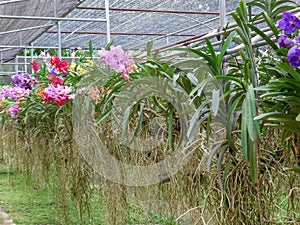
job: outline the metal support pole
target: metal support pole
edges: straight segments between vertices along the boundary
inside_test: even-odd
[[[19,34],[19,40],[21,46],[22,44],[23,33],[21,31]],[[17,74],[19,73],[19,65],[17,65],[16,75]],[[17,62],[19,62],[18,55],[17,56]],[[23,68],[22,67],[22,69],[23,69]]]
[[[31,54],[31,61],[35,60],[33,58],[34,54],[34,50],[33,43],[31,43],[30,56]]]
[[[29,0],[7,0],[9,1],[4,1],[0,2],[0,5],[10,4],[13,3],[17,3],[27,1]]]
[[[149,9],[131,8],[121,8],[109,7],[110,11],[116,11],[135,12],[140,12],[159,13],[165,13],[184,14],[195,14],[215,15],[219,15],[219,12],[205,11],[199,11],[181,10],[165,10]],[[102,7],[84,6],[78,6],[75,8],[79,9],[98,10],[104,10],[106,9]]]
[[[18,74],[18,54],[15,59],[15,74]]]
[[[39,49],[58,49],[58,47],[48,46],[36,46],[32,47],[27,45],[0,45],[0,52],[3,51],[8,51],[12,49],[18,49],[23,48],[32,49],[30,48]],[[3,49],[4,48],[6,49]]]
[[[53,0],[53,9],[54,17],[57,17],[57,1],[55,0]]]
[[[39,26],[29,27],[23,28],[12,30],[1,32],[0,31],[0,35],[4,35],[7,34],[20,32],[30,30],[44,28],[50,27],[54,25],[54,23],[49,24],[51,23],[48,24]]]
[[[57,39],[58,43],[58,51],[57,53],[59,58],[61,58],[61,42],[62,44],[61,35],[61,23],[59,20],[57,23],[57,35],[58,41]],[[57,17],[57,1],[55,0],[53,0],[53,7],[54,17]]]
[[[21,31],[19,34],[19,45],[22,45],[22,41],[23,33]]]
[[[27,49],[25,48],[23,52],[24,52],[24,71],[27,72]]]
[[[2,65],[3,63],[3,52],[0,52],[1,57],[0,62]]]
[[[105,6],[106,18],[107,38],[107,42],[108,44],[111,40],[110,35],[110,24],[109,9],[109,0],[105,0]]]
[[[224,30],[223,29],[226,23],[226,5],[225,0],[219,0],[220,16],[220,30]]]
[[[170,34],[166,33],[155,33],[137,32],[110,32],[110,35],[132,35],[151,36],[179,36],[192,37],[197,35],[197,34],[179,33],[174,33]],[[90,31],[79,31],[65,30],[61,30],[61,33],[64,34],[87,34],[100,35],[104,35],[108,34],[106,32]],[[47,30],[46,33],[57,33],[57,31],[55,30]]]
[[[48,20],[57,21],[73,21],[90,22],[106,22],[106,19],[102,19],[86,18],[79,18],[73,17],[75,18],[65,17],[51,17],[33,16],[21,16],[9,15],[5,15],[1,14],[0,17],[0,19],[12,19],[29,20],[45,20],[50,21]]]
[[[57,30],[58,34],[57,32],[58,38],[58,56],[60,59],[62,55],[61,52],[61,42],[62,44],[61,39],[61,22],[59,21],[57,22],[57,26],[58,32]]]
[[[34,57],[33,44],[32,42],[31,45],[30,53],[31,57],[31,63],[34,59],[32,58]],[[34,73],[33,67],[31,70],[31,73]]]

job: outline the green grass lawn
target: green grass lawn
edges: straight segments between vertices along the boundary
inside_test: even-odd
[[[52,191],[51,188],[44,185],[37,188],[33,181],[22,174],[18,173],[14,170],[8,170],[8,167],[4,163],[0,162],[0,204],[16,224],[29,225],[65,225],[66,223],[63,218],[59,220],[58,217],[56,200]],[[164,216],[149,211],[133,204],[130,204],[127,213],[126,224],[130,225],[137,224],[141,225],[143,224],[147,225],[151,224],[168,225],[179,224]],[[68,212],[69,220],[69,224],[74,225],[79,225],[83,224],[92,225],[100,225],[104,224],[105,212],[105,205],[96,193],[94,197],[91,201],[91,218],[83,223],[79,219],[77,211],[70,199],[68,200],[70,206]]]
[[[66,224],[63,220],[59,220],[56,206],[55,198],[50,188],[45,186],[37,188],[29,179],[18,173],[14,170],[9,170],[2,162],[0,165],[0,204],[16,224],[33,225],[55,225]],[[69,206],[71,206],[68,212],[69,220],[70,225],[80,224],[77,211],[72,205],[71,200]],[[103,224],[104,215],[103,206],[99,210],[95,211],[93,216],[93,220],[86,223],[87,224]]]
[[[0,203],[16,224],[54,224],[59,224],[56,218],[55,204],[47,188],[35,188],[31,185],[26,184],[25,180],[23,178],[19,178],[12,170],[9,175],[7,171],[2,169],[0,172]]]

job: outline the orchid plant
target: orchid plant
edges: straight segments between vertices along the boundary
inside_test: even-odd
[[[0,94],[2,109],[2,115],[6,114],[19,122],[25,119],[28,119],[29,115],[32,117],[45,114],[51,108],[54,110],[68,103],[69,100],[74,98],[75,94],[73,85],[65,84],[68,76],[70,66],[68,62],[62,60],[56,56],[54,56],[47,60],[46,64],[40,66],[36,61],[32,61],[30,64],[35,72],[34,74],[22,73],[12,76],[12,82],[10,85],[2,87],[0,90]],[[27,126],[29,125],[27,121]]]
[[[243,0],[233,16],[238,26],[236,32],[227,36],[226,31],[219,52],[207,38],[205,50],[189,49],[189,54],[194,53],[192,59],[175,63],[158,59],[158,53],[149,54],[145,63],[141,64],[137,63],[119,46],[111,45],[101,49],[98,53],[102,63],[97,64],[85,59],[70,64],[56,56],[47,59],[45,65],[40,65],[35,61],[30,63],[35,73],[30,75],[26,73],[18,74],[12,77],[12,85],[0,88],[0,108],[2,115],[19,126],[44,129],[48,139],[48,130],[65,122],[71,123],[72,100],[81,96],[95,107],[96,122],[105,121],[111,114],[114,104],[122,98],[132,100],[130,93],[122,97],[122,91],[128,87],[136,80],[146,77],[160,77],[176,83],[177,91],[184,91],[190,95],[197,109],[191,120],[188,131],[197,134],[203,128],[208,132],[211,127],[211,119],[214,115],[214,107],[208,108],[206,98],[202,95],[204,86],[213,79],[207,79],[207,74],[212,75],[215,80],[219,81],[224,92],[222,96],[216,95],[212,97],[213,107],[221,100],[225,101],[224,112],[226,136],[221,136],[213,149],[203,161],[209,166],[213,165],[213,160],[217,157],[217,182],[219,186],[217,199],[221,196],[224,209],[238,208],[237,213],[242,212],[241,208],[248,208],[249,215],[243,219],[250,224],[259,213],[257,209],[252,207],[250,199],[255,200],[255,195],[251,195],[251,188],[243,190],[249,191],[249,196],[240,196],[236,194],[237,186],[231,186],[230,181],[234,178],[233,184],[242,185],[247,177],[240,177],[239,172],[244,173],[248,167],[244,166],[243,160],[248,160],[252,183],[261,185],[264,178],[261,173],[265,165],[260,163],[265,146],[260,145],[263,141],[262,137],[267,131],[269,126],[282,130],[282,140],[292,142],[296,156],[300,159],[299,143],[300,119],[299,109],[300,105],[300,18],[287,11],[286,3],[291,1],[260,0],[252,1],[253,5],[265,7],[268,14],[257,15],[253,18],[248,14],[245,0]],[[173,122],[177,120],[175,108],[161,97],[146,96],[146,100],[137,101],[131,111],[126,111],[121,126],[126,125],[131,116],[138,120],[134,136],[138,133],[142,125],[149,121],[150,116],[164,116],[167,124],[167,134],[171,148],[174,144],[171,139],[177,134],[172,131]],[[275,51],[269,51],[265,58],[255,51],[251,41],[255,32]],[[240,51],[238,56],[231,61],[227,60],[228,70],[224,70],[225,56],[232,40],[244,44],[245,48]],[[269,37],[255,26],[255,20],[263,17],[276,37]],[[224,220],[233,222],[227,218],[239,218],[242,214],[232,214],[222,211],[222,218],[225,214]],[[236,202],[244,201],[245,207],[231,203],[232,198]],[[283,17],[276,25],[274,21],[283,11]],[[211,196],[211,189],[206,196]],[[150,95],[156,90],[150,90]],[[200,58],[195,60],[195,55]],[[265,215],[260,215],[263,220]],[[209,69],[209,73],[203,73]],[[282,192],[279,199],[282,200]],[[83,107],[79,104],[78,109]]]
[[[282,130],[282,141],[285,146],[293,146],[291,148],[296,158],[296,161],[298,168],[294,170],[300,171],[300,151],[298,141],[300,126],[300,79],[300,37],[299,33],[300,27],[300,19],[295,15],[287,11],[282,14],[282,18],[277,25],[280,30],[282,30],[283,34],[279,35],[277,42],[280,49],[277,50],[274,59],[275,70],[270,67],[264,67],[265,73],[275,74],[276,79],[272,79],[264,86],[258,88],[259,91],[263,91],[261,108],[264,112],[254,119],[264,121],[266,126],[278,128]]]
[[[2,115],[7,115],[12,119],[19,121],[26,121],[27,126],[29,123],[29,118],[36,120],[41,117],[45,117],[45,113],[49,115],[48,117],[52,118],[56,111],[68,104],[71,100],[75,98],[76,94],[80,94],[82,89],[76,91],[78,82],[84,77],[89,77],[88,72],[90,73],[96,66],[93,61],[82,56],[79,61],[69,63],[61,59],[57,55],[49,58],[44,59],[45,64],[41,65],[36,61],[29,62],[34,72],[32,75],[26,73],[22,73],[12,76],[12,84],[0,88],[1,110]],[[112,71],[108,73],[112,76],[107,76],[108,81],[107,88],[112,89],[112,83],[108,80],[113,80],[123,78],[125,84],[130,82],[130,75],[136,68],[135,62],[131,58],[120,46],[115,46],[111,45],[108,49],[102,48],[98,53],[103,63],[100,67],[104,65]],[[98,87],[89,87],[90,91],[90,97],[99,104],[100,98]],[[104,92],[104,84],[100,87],[102,96],[110,92]],[[106,73],[102,71],[100,75],[98,70],[96,76],[99,77]],[[85,88],[90,85],[88,83]]]
[[[112,46],[114,45],[110,46],[110,50],[106,50],[105,48],[102,48],[99,52],[102,62],[105,62],[108,67],[114,69],[117,73],[122,73],[122,77],[126,80],[126,84],[130,82],[129,74],[135,70],[136,68],[134,61],[130,59],[129,55],[125,54],[121,46]]]
[[[278,43],[281,48],[285,48],[289,49],[288,54],[288,60],[291,66],[295,68],[299,67],[300,65],[300,50],[299,46],[300,42],[300,36],[298,35],[300,27],[300,19],[291,13],[289,12],[284,12],[283,15],[283,19],[279,21],[278,26],[280,28],[286,33],[282,35],[281,35],[279,39],[278,38]]]

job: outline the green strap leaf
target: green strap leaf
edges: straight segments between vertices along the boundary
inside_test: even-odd
[[[172,133],[173,127],[173,114],[174,110],[172,106],[171,105],[168,109],[166,116],[168,118],[166,118],[168,134],[168,142],[171,149],[174,150],[174,141]]]
[[[283,69],[284,70],[292,76],[298,81],[300,81],[300,74],[292,67],[288,64],[283,62],[277,64],[278,67]]]
[[[274,42],[274,41],[258,28],[255,26],[251,24],[248,25],[248,26],[259,35],[275,50],[279,49],[278,48],[278,47]]]
[[[131,107],[127,107],[125,111],[123,116],[122,127],[122,149],[125,154],[126,141],[127,129],[127,128],[129,121],[131,111]]]
[[[249,160],[248,151],[248,139],[247,126],[247,122],[246,114],[247,116],[246,104],[243,104],[242,108],[242,112],[241,129],[241,137],[242,149],[244,157],[247,161]]]
[[[234,143],[232,136],[232,130],[234,126],[234,124],[232,124],[234,114],[238,105],[243,97],[243,95],[242,95],[235,99],[233,103],[230,107],[229,109],[227,122],[226,124],[226,128],[227,138],[230,148],[234,150],[235,151],[237,151],[237,149]]]

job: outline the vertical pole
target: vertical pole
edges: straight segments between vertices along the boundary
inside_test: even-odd
[[[220,16],[220,30],[222,31],[226,23],[226,5],[225,0],[219,0]]]
[[[19,43],[21,47],[22,45],[22,32],[20,32],[19,37]]]
[[[107,33],[106,31],[107,35],[107,42],[108,44],[111,40],[110,33],[110,18],[109,13],[110,15],[109,8],[109,0],[105,0],[105,4],[106,20],[106,27]]]
[[[0,54],[1,59],[0,57],[1,68],[2,67],[3,63],[3,52],[1,50],[1,56]]]
[[[18,59],[18,54],[15,59],[15,74],[18,74],[18,62],[19,64]]]
[[[59,21],[57,22],[57,26],[58,32],[57,30],[58,34],[58,56],[60,59],[62,55],[61,52],[61,21]]]
[[[224,29],[224,27],[226,23],[226,5],[225,0],[219,0],[220,16],[220,29],[218,30],[223,31]],[[225,68],[226,66],[224,64],[224,60],[222,63],[222,75],[226,74],[225,73]]]
[[[57,1],[55,0],[53,0],[53,11],[54,17],[57,17]]]
[[[25,53],[23,53],[24,55],[24,72],[27,73],[27,49],[25,48],[23,52]]]
[[[23,33],[21,32],[20,31],[19,38],[20,46],[22,46]],[[19,71],[19,66],[17,66],[17,70],[16,73],[20,72]],[[17,63],[19,63],[19,58],[17,55],[18,61],[17,59]],[[21,65],[21,70],[23,70],[23,68]],[[21,62],[22,64],[22,61]]]
[[[57,39],[58,43],[58,50],[57,54],[60,59],[61,57],[61,21],[58,21],[57,24],[57,35],[58,41]],[[57,0],[53,0],[53,9],[54,17],[57,17]]]
[[[34,54],[33,49],[33,43],[31,43],[30,56],[31,54],[31,61],[35,60],[34,59],[33,56],[34,56],[33,52]],[[34,73],[33,67],[31,70],[32,73]]]
[[[35,60],[34,59],[34,56],[33,43],[31,43],[31,47],[30,51],[31,61]]]

